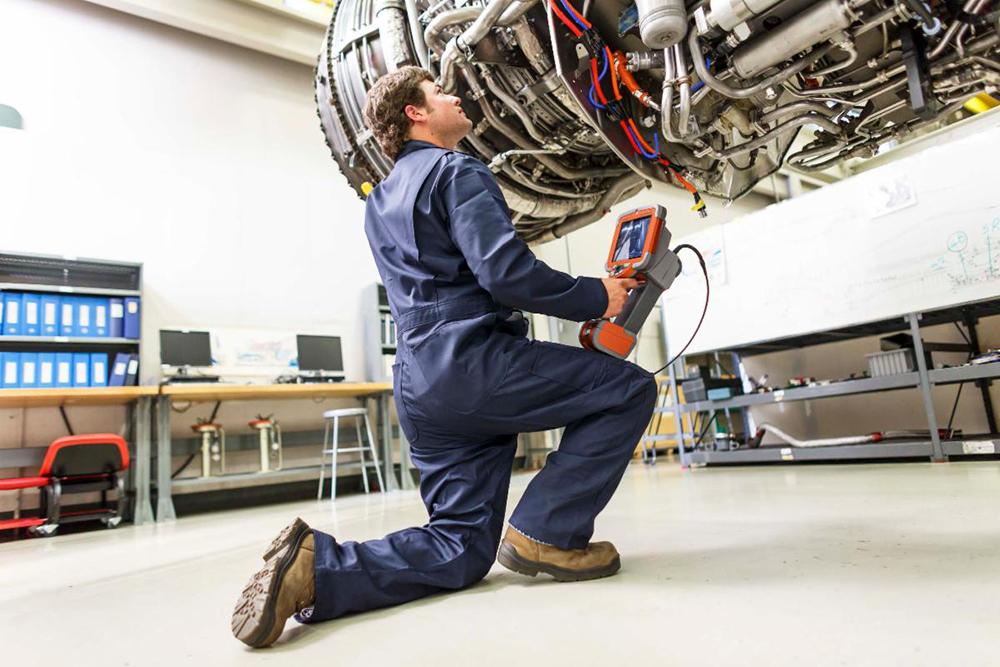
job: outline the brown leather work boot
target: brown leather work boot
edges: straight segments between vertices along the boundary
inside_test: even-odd
[[[315,573],[314,537],[311,530],[295,530],[294,536],[284,549],[279,549],[275,556],[266,563],[265,567],[251,577],[235,607],[231,622],[231,628],[235,637],[251,647],[260,648],[270,646],[279,638],[289,617],[312,605],[315,597]]]
[[[285,527],[271,543],[265,552],[262,557],[265,562],[270,560],[284,550],[298,539],[300,533],[310,530],[309,526],[300,518],[296,518],[292,523]]]
[[[611,542],[590,543],[586,548],[566,550],[544,544],[531,539],[512,528],[508,529],[498,551],[498,561],[512,571],[529,576],[536,576],[540,571],[550,575],[558,581],[579,581],[605,577],[615,574],[620,568],[620,556]]]

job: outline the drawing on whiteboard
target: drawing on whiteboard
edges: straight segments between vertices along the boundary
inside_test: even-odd
[[[875,218],[907,208],[917,203],[916,192],[908,177],[904,174],[897,174],[894,178],[874,184],[868,191],[868,197],[870,208],[870,217]]]
[[[1000,235],[1000,216],[981,226],[981,238],[971,238],[965,230],[956,230],[947,237],[946,243],[947,253],[936,258],[930,264],[931,271],[946,272],[952,291],[964,286],[984,283],[1000,278],[999,257],[996,246],[996,237]]]

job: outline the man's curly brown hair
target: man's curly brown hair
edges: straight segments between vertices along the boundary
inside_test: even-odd
[[[375,84],[368,92],[363,112],[365,124],[372,132],[383,151],[390,159],[395,160],[400,152],[412,124],[404,111],[407,105],[422,106],[427,102],[424,93],[420,86],[423,81],[434,81],[433,76],[427,70],[414,66],[404,66],[379,78]]]

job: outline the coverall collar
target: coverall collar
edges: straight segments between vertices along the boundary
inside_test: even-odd
[[[429,142],[421,140],[415,140],[411,139],[406,141],[397,157],[397,160],[412,152],[428,148],[436,148],[441,149],[441,147]]]

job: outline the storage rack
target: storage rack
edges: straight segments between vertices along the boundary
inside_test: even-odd
[[[0,252],[0,291],[19,291],[77,295],[141,297],[142,264],[67,257]],[[53,351],[70,349],[81,352],[108,352],[112,361],[115,352],[127,352],[140,355],[140,339],[101,337],[27,336],[0,336],[0,350],[14,352],[41,349]]]
[[[391,381],[392,376],[391,368],[396,352],[397,331],[392,316],[385,287],[375,282],[366,290],[362,306],[363,310],[362,315],[365,326],[366,348],[366,369],[368,381],[376,382]]]
[[[0,292],[15,291],[76,295],[135,297],[142,299],[142,264],[73,257],[0,251]],[[136,523],[152,520],[152,513],[149,498],[138,491],[149,487],[140,477],[148,478],[149,425],[148,420],[150,398],[140,397],[133,401],[121,401],[127,408],[126,422],[129,426],[130,455],[136,463],[127,473],[126,488],[133,500],[129,513]],[[0,335],[0,352],[24,352],[31,351],[105,353],[109,356],[108,368],[109,376],[115,355],[120,352],[134,354],[141,359],[141,340],[113,337],[13,336]],[[101,405],[107,402],[101,397],[114,389],[100,388],[66,388],[42,390],[11,390],[22,394],[36,392],[40,396],[36,399],[24,399],[25,406],[50,405],[58,408],[68,431],[72,434],[73,430],[64,405]],[[0,450],[0,467],[33,467],[39,464],[45,448]],[[61,401],[41,395],[59,393],[67,397]],[[118,404],[109,400],[106,404]]]
[[[671,441],[676,444],[682,466],[697,465],[805,461],[833,461],[910,458],[929,458],[935,461],[944,461],[951,457],[1000,453],[1000,441],[993,441],[987,436],[964,439],[941,440],[931,392],[933,387],[972,382],[979,386],[991,435],[998,432],[989,391],[990,381],[1000,377],[1000,363],[931,369],[926,366],[921,328],[960,321],[966,325],[972,353],[980,353],[976,325],[979,318],[1000,314],[1000,299],[993,299],[859,324],[837,329],[748,344],[713,353],[732,355],[734,368],[741,368],[740,357],[812,346],[909,330],[914,341],[917,370],[909,373],[836,382],[831,384],[742,395],[723,400],[709,400],[680,404],[676,370],[672,365],[666,380],[672,405],[657,407],[657,413],[673,416],[676,435],[646,435],[647,442]],[[738,419],[743,421],[744,433],[749,433],[747,409],[755,406],[915,388],[921,391],[930,439],[809,448],[770,446],[753,449],[715,450],[697,446],[697,433],[684,430],[682,416],[687,414],[739,411]]]

